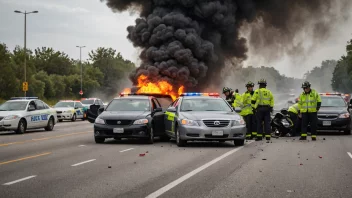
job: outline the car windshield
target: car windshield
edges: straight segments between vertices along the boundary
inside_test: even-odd
[[[94,104],[94,100],[82,100],[81,103],[84,104]]]
[[[112,101],[111,102],[107,108],[106,111],[146,111],[150,110],[150,106],[149,101],[148,99],[116,99]]]
[[[6,102],[0,106],[0,111],[21,111],[26,110],[26,109],[28,102],[29,101],[9,101],[7,102]]]
[[[326,96],[322,96],[321,99],[322,99],[322,103],[321,106],[324,107],[345,107],[346,105],[346,104],[343,98],[339,97],[332,97]]]
[[[172,99],[170,98],[157,98],[157,99],[159,102],[162,108],[166,108],[172,103]]]
[[[55,108],[60,107],[74,107],[74,102],[59,102],[54,106]]]
[[[228,111],[232,111],[232,110],[223,99],[209,99],[203,98],[205,99],[194,98],[196,99],[184,99],[181,106],[181,111]]]

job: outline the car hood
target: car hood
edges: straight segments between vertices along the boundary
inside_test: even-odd
[[[113,119],[130,120],[134,120],[143,118],[147,117],[150,113],[149,111],[103,111],[99,116],[99,118],[106,120],[107,119]]]
[[[211,119],[217,119],[222,120],[220,119],[229,120],[238,120],[242,117],[241,116],[234,112],[224,112],[206,111],[200,111],[196,112],[180,112],[181,118],[184,118],[192,120],[196,120]]]
[[[319,114],[336,114],[347,113],[348,111],[347,112],[347,107],[321,107],[318,113]]]
[[[73,110],[73,108],[71,107],[58,107],[53,109],[56,109],[54,110],[60,111],[64,111]]]
[[[11,115],[23,115],[24,113],[24,111],[0,111],[0,117],[5,117]]]

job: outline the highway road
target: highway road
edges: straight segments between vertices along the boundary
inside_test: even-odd
[[[167,198],[176,197],[188,198],[209,197],[256,197],[278,197],[310,197],[329,198],[334,197],[350,198],[352,193],[352,136],[339,135],[330,135],[318,136],[318,141],[301,142],[296,138],[285,138],[273,139],[271,143],[249,141],[242,147],[235,147],[230,143],[219,143],[215,142],[205,143],[199,142],[190,144],[184,148],[178,148],[174,142],[157,142],[152,145],[144,144],[136,140],[108,141],[104,144],[95,144],[92,131],[92,124],[82,121],[58,123],[52,132],[47,132],[43,130],[34,131],[21,135],[17,135],[13,133],[0,133],[0,197],[8,198],[13,197],[113,197],[163,197]]]

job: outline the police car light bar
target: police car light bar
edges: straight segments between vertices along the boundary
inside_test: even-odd
[[[338,93],[320,93],[320,95],[328,95],[326,96],[331,95],[341,96],[344,94]]]
[[[219,93],[182,93],[181,96],[220,96]]]
[[[11,97],[10,100],[25,100],[36,99],[40,99],[37,97]]]

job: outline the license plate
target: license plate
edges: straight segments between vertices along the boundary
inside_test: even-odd
[[[323,121],[323,126],[331,126],[331,121]]]
[[[124,133],[124,129],[122,128],[114,128],[113,131],[113,133]]]
[[[223,136],[223,131],[212,131],[212,135],[215,136]]]

